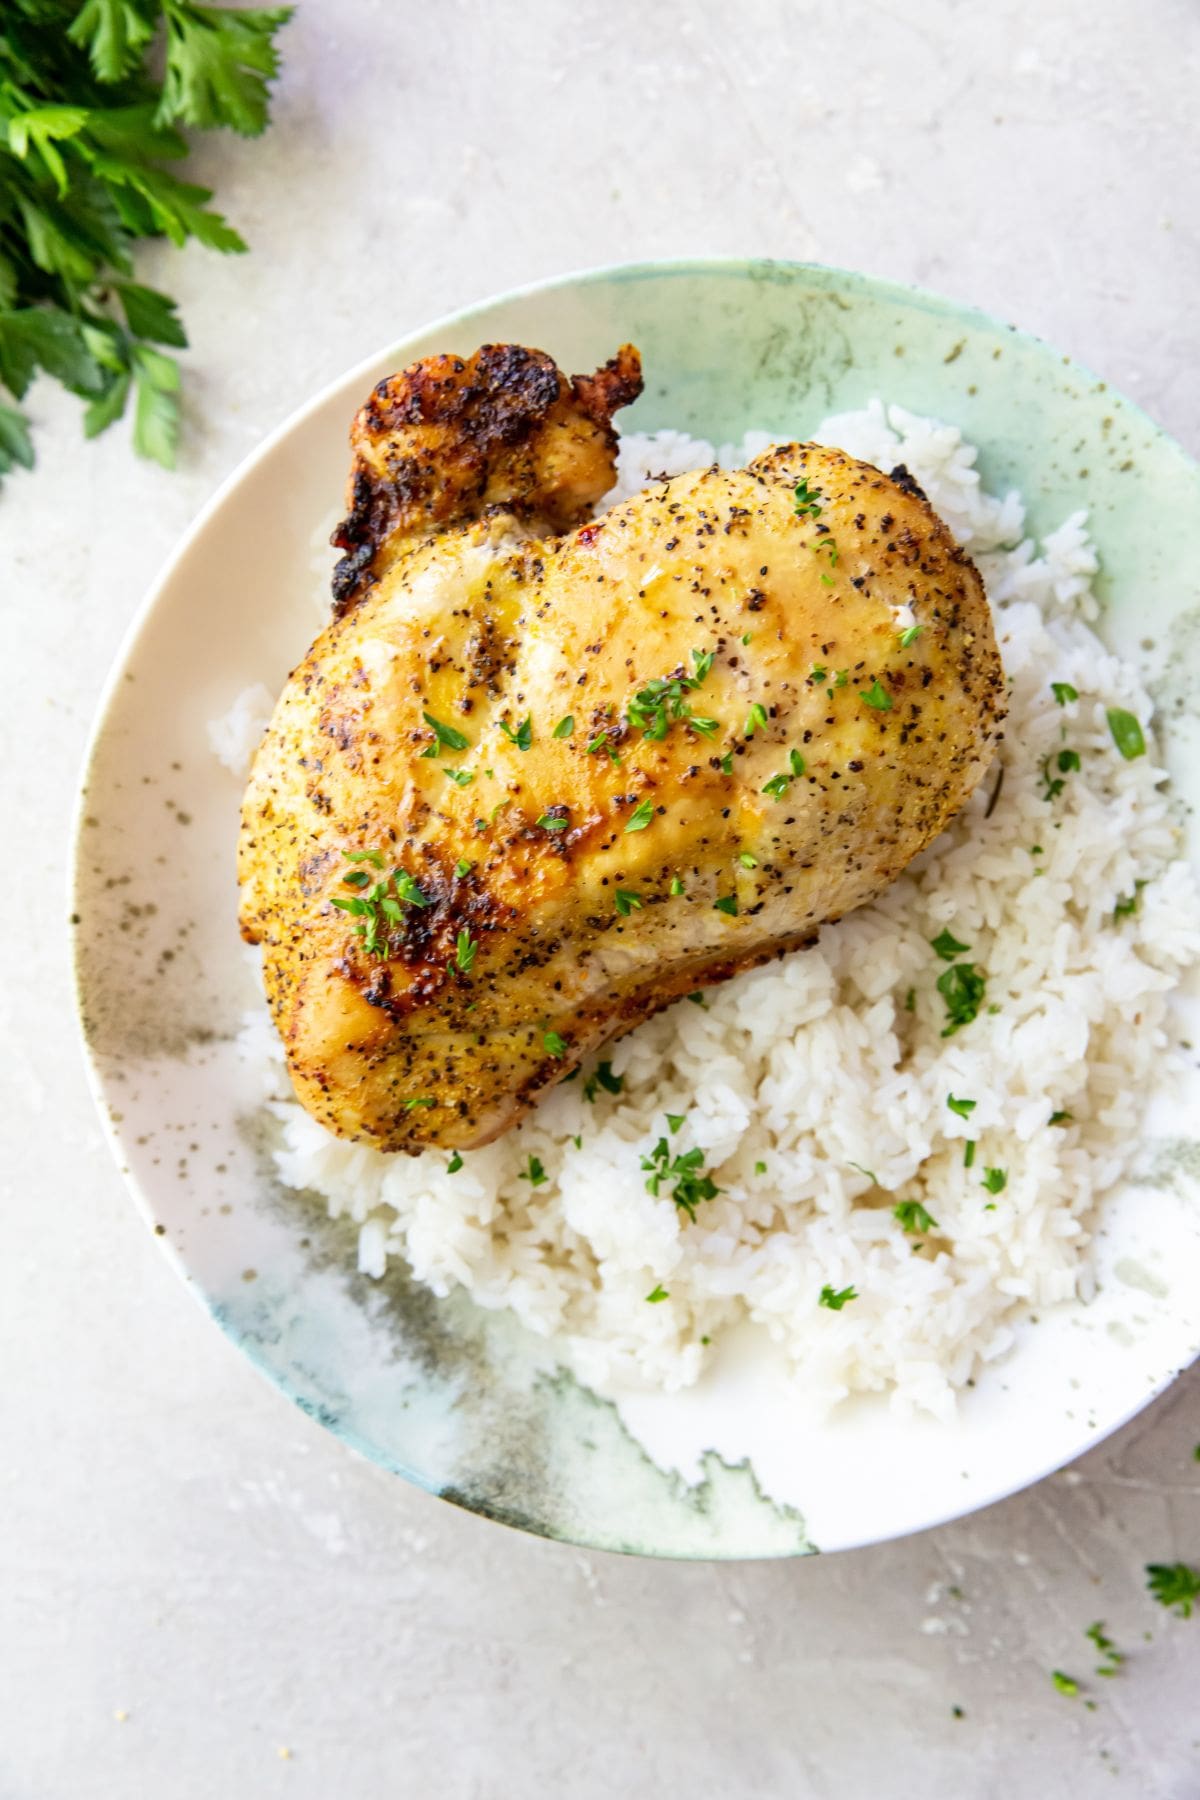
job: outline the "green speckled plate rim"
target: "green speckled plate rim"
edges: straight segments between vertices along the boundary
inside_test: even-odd
[[[410,331],[334,379],[278,425],[225,478],[197,514],[155,580],[123,636],[98,702],[85,756],[72,833],[75,849],[69,878],[72,916],[76,915],[82,830],[92,765],[121,679],[147,620],[189,546],[252,467],[265,458],[339,390],[415,340],[435,331],[452,332],[504,307],[561,291],[607,284],[708,276],[814,287],[834,297],[854,295],[871,302],[894,305],[900,314],[916,308],[953,328],[1011,339],[1111,396],[1114,405],[1142,427],[1150,444],[1159,445],[1200,483],[1200,464],[1143,410],[1083,364],[1041,338],[972,305],[952,300],[924,288],[823,264],[774,259],[728,257],[647,261],[596,267],[525,284],[437,318]],[[747,1554],[746,1550],[652,1548],[649,1552],[611,1537],[602,1545],[593,1537],[574,1537],[481,1497],[455,1492],[362,1435],[352,1421],[326,1415],[318,1402],[263,1356],[260,1348],[219,1300],[199,1287],[173,1243],[160,1234],[158,1243],[186,1287],[247,1358],[299,1407],[364,1456],[428,1492],[450,1498],[491,1519],[579,1545],[701,1560]],[[140,1182],[125,1168],[122,1147],[80,1011],[79,1018],[88,1079],[110,1149],[148,1223],[154,1225],[154,1208]],[[705,1479],[693,1492],[698,1510],[706,1507],[715,1472],[754,1482],[750,1469],[706,1462]],[[1175,1377],[1172,1371],[1093,1440],[1099,1442],[1142,1410]],[[1021,1475],[1008,1489],[990,1494],[987,1505],[1063,1466],[1056,1460],[1035,1476]],[[780,1521],[799,1516],[759,1494],[760,1503]],[[813,1548],[798,1536],[793,1548],[760,1551],[766,1555],[795,1554]],[[74,959],[77,983],[81,973],[81,950],[76,938]],[[679,1493],[679,1477],[664,1474],[662,1479]],[[609,1409],[583,1389],[579,1398]]]

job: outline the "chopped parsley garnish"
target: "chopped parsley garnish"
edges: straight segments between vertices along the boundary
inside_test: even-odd
[[[345,861],[354,864],[364,862],[368,862],[381,871],[384,866],[384,858],[378,850],[367,850],[369,851],[351,852],[345,853]]]
[[[1103,1660],[1095,1669],[1096,1675],[1107,1678],[1115,1676],[1126,1659],[1105,1632],[1102,1621],[1097,1621],[1087,1628],[1085,1635],[1094,1645]]]
[[[849,669],[843,669],[835,672],[834,685],[835,688],[841,688],[849,684]]]
[[[976,1145],[976,1140],[967,1140],[964,1146],[963,1166],[968,1169],[972,1167],[975,1161]]]
[[[732,751],[727,751],[719,760],[719,765],[722,771],[726,775],[731,775],[733,771],[733,755]]]
[[[428,712],[422,712],[423,719],[433,732],[438,746],[455,751],[461,751],[469,748],[469,740],[462,732],[436,718]]]
[[[1132,915],[1138,911],[1140,900],[1140,891],[1146,884],[1145,880],[1140,879],[1135,881],[1134,891],[1131,895],[1119,898],[1113,909],[1113,915],[1114,919]]]
[[[531,748],[532,738],[532,725],[531,718],[527,715],[515,729],[505,721],[499,721],[499,728],[514,746],[523,752]]]
[[[542,814],[536,821],[537,826],[549,831],[558,831],[567,829],[569,822],[567,818],[547,812]]]
[[[548,1179],[543,1164],[535,1155],[529,1155],[527,1170],[522,1171],[519,1178],[528,1180],[533,1188],[545,1184]]]
[[[760,702],[753,702],[750,707],[744,728],[744,738],[752,739],[756,731],[765,728],[768,723],[768,716],[766,708]]]
[[[625,708],[625,718],[631,726],[653,742],[665,738],[673,723],[680,722],[704,735],[711,735],[717,728],[717,720],[696,718],[686,696],[701,686],[711,669],[715,652],[692,650],[694,673],[684,672],[651,680],[635,693]]]
[[[916,992],[915,988],[911,987],[906,992],[904,1004],[904,1010],[910,1013],[915,1012]]]
[[[1055,1688],[1061,1693],[1069,1697],[1076,1697],[1079,1693],[1079,1685],[1077,1680],[1060,1670],[1053,1670],[1051,1677]]]
[[[861,1173],[876,1186],[882,1185],[879,1183],[875,1172],[851,1160],[848,1165]]]
[[[1006,1188],[1008,1180],[1007,1172],[1001,1168],[991,1167],[985,1167],[982,1185],[990,1194],[995,1195],[1001,1192]]]
[[[628,917],[632,911],[642,909],[644,905],[641,895],[634,891],[617,889],[614,896],[614,903],[617,913],[622,917]]]
[[[433,1097],[419,1096],[406,1099],[403,1103],[404,1111],[410,1112],[416,1109],[430,1109],[436,1106],[436,1101]]]
[[[624,831],[628,833],[641,831],[647,828],[653,820],[655,812],[655,806],[653,801],[648,798],[640,803],[625,823]]]
[[[454,1151],[452,1154],[448,1163],[446,1172],[450,1174],[457,1173],[464,1165],[464,1160],[458,1151]]]
[[[658,1284],[651,1293],[646,1296],[646,1302],[653,1304],[659,1303],[669,1298],[669,1291],[664,1288],[661,1284]]]
[[[974,1099],[957,1098],[952,1094],[948,1094],[946,1102],[949,1109],[963,1119],[967,1119],[978,1103]]]
[[[463,879],[471,872],[474,866],[473,862],[465,858],[460,860],[455,864],[454,875],[456,879]]]
[[[413,877],[404,871],[395,869],[394,874],[395,885],[402,903],[424,907],[431,903],[429,897],[425,895]]]
[[[744,851],[738,853],[737,860],[742,867],[751,870],[759,866],[757,858],[753,856],[750,852]]]
[[[1200,1597],[1200,1570],[1181,1562],[1170,1565],[1160,1564],[1146,1565],[1147,1583],[1148,1590],[1161,1605],[1174,1610],[1179,1617],[1188,1618],[1192,1616],[1194,1601]]]
[[[827,670],[825,666],[820,664],[816,664],[812,666],[809,679],[813,683],[819,685],[825,682],[827,678]]]
[[[456,966],[460,972],[467,973],[471,971],[478,949],[478,940],[473,939],[469,930],[459,930],[456,940],[455,959]]]
[[[910,1200],[897,1203],[893,1208],[893,1214],[906,1233],[927,1233],[937,1228],[937,1222],[919,1201]]]
[[[966,963],[952,965],[938,978],[936,986],[946,1005],[948,1021],[941,1034],[944,1038],[952,1035],[977,1017],[986,992],[986,976],[975,964]]]
[[[795,488],[794,493],[795,510],[798,515],[819,518],[823,510],[820,503],[823,498],[821,490],[815,486],[811,487],[806,478],[802,478]]]
[[[951,963],[955,957],[968,951],[969,946],[957,940],[948,929],[944,929],[937,938],[931,940],[931,946],[941,959]]]
[[[594,1101],[598,1087],[611,1094],[619,1096],[624,1086],[624,1077],[613,1074],[611,1062],[602,1060],[598,1065],[593,1075],[589,1076],[585,1082],[583,1091],[586,1101]]]
[[[728,916],[738,916],[738,900],[735,894],[718,897],[714,904],[714,909]]]
[[[464,788],[472,784],[475,778],[474,771],[455,769],[444,767],[442,771],[457,787]]]
[[[1140,721],[1132,714],[1122,709],[1108,709],[1106,715],[1112,737],[1118,751],[1123,759],[1132,760],[1144,754],[1147,749]]]
[[[798,778],[805,773],[806,761],[800,750],[792,749],[789,753],[790,773],[780,773],[770,779],[760,791],[774,798],[781,798],[788,790],[793,779]]]
[[[369,892],[361,891],[352,898],[338,895],[330,897],[333,907],[357,917],[361,921],[354,928],[367,954],[384,957],[390,954],[392,927],[403,927],[405,905],[425,906],[430,902],[412,877],[400,869],[394,869],[388,879],[375,883]],[[354,870],[343,876],[344,883],[363,890],[371,879],[361,870]],[[375,860],[378,853],[355,853],[351,860]],[[394,885],[395,895],[389,890]]]
[[[685,886],[683,880],[678,876],[674,876],[671,881],[669,890],[672,897],[679,897],[685,894]]]
[[[568,738],[573,734],[575,722],[573,715],[567,715],[558,722],[553,729],[552,736],[556,739],[562,740]]]
[[[544,1049],[548,1054],[556,1059],[561,1059],[565,1056],[567,1048],[566,1042],[560,1034],[554,1031],[548,1031],[544,1033],[543,1040]]]
[[[902,631],[899,635],[899,644],[901,648],[907,648],[918,638],[923,628],[920,624],[913,624]]]
[[[754,1172],[757,1177],[767,1173],[767,1163],[762,1160],[757,1160],[754,1166]]]
[[[651,1153],[641,1158],[641,1169],[647,1173],[646,1190],[657,1198],[663,1183],[673,1183],[671,1197],[679,1209],[687,1213],[694,1223],[697,1205],[702,1201],[716,1197],[721,1191],[707,1174],[703,1172],[704,1152],[700,1147],[673,1157],[666,1137],[659,1139]]]
[[[602,749],[608,755],[611,761],[616,762],[620,761],[616,746],[611,742],[606,728],[590,740],[586,747],[586,753],[590,755],[598,754]]]
[[[741,636],[741,642],[743,646],[748,646],[752,639],[752,633],[748,631]]]
[[[684,997],[689,1001],[707,1011],[707,1002],[702,991],[696,991],[688,994]]]
[[[840,1311],[849,1302],[859,1297],[856,1289],[852,1285],[836,1291],[828,1283],[822,1287],[818,1302],[819,1306],[835,1311]]]
[[[685,1115],[673,1115],[668,1113],[666,1116],[668,1126],[672,1134],[676,1134],[682,1126],[685,1121]]]
[[[881,684],[877,677],[869,690],[859,690],[859,696],[867,705],[876,710],[883,711],[893,710],[893,701],[891,695]]]
[[[1047,1123],[1051,1126],[1056,1126],[1073,1122],[1073,1116],[1071,1112],[1066,1110],[1055,1110],[1051,1114]]]
[[[1079,696],[1074,686],[1066,682],[1052,682],[1051,688],[1054,699],[1060,707],[1078,700]]]
[[[1041,759],[1039,766],[1043,787],[1043,798],[1048,802],[1054,800],[1063,791],[1065,784],[1064,777],[1067,773],[1081,769],[1081,759],[1076,751],[1069,749],[1063,749],[1053,758],[1049,755]],[[1050,774],[1050,766],[1052,759],[1056,764],[1060,775],[1055,777]]]

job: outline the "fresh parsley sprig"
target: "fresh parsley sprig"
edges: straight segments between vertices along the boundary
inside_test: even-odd
[[[121,418],[133,396],[135,451],[171,468],[179,435],[179,367],[167,350],[185,348],[188,340],[173,299],[134,280],[134,250],[140,239],[167,237],[179,248],[191,239],[223,253],[245,251],[243,239],[209,204],[211,191],[183,180],[168,166],[186,157],[189,146],[177,127],[225,128],[257,136],[267,124],[270,83],[278,70],[275,36],[291,15],[291,7],[240,9],[165,0],[11,0],[0,27],[0,476],[35,461],[28,417],[16,406],[40,370],[85,400],[84,432],[93,438]]]

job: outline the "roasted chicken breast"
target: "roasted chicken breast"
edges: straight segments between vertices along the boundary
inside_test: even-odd
[[[703,470],[661,482],[591,519],[614,474],[612,412],[640,390],[638,355],[627,346],[595,376],[567,381],[544,354],[511,346],[487,346],[471,358],[434,357],[381,384],[354,421],[348,517],[334,538],[346,552],[334,578],[335,616],[286,683],[245,792],[239,855],[242,932],[263,947],[265,986],[300,1100],[331,1131],[389,1150],[480,1146],[513,1125],[540,1095],[598,1047],[680,996],[813,941],[820,926],[880,893],[971,794],[991,756],[1003,717],[1003,677],[980,576],[902,468],[889,476],[831,449],[780,445],[741,471]]]

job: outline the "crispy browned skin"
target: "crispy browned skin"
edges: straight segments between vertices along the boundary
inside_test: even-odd
[[[627,344],[594,375],[567,379],[545,353],[514,345],[486,345],[469,358],[433,356],[380,383],[356,417],[351,430],[352,464],[347,486],[348,515],[332,539],[345,553],[333,576],[335,611],[344,611],[380,577],[410,533],[444,529],[499,505],[527,517],[535,513],[544,528],[560,532],[576,524],[612,485],[616,438],[611,415],[640,395],[642,383],[638,353]]]
[[[939,832],[976,785],[1000,731],[1003,679],[982,582],[915,486],[818,446],[780,446],[741,472],[701,471],[659,484],[564,537],[530,537],[541,515],[561,529],[610,485],[612,448],[605,407],[636,383],[636,354],[590,383],[544,382],[544,403],[515,402],[505,380],[490,408],[484,368],[547,360],[508,348],[426,363],[383,385],[396,411],[381,415],[379,391],[356,421],[352,501],[361,520],[340,541],[370,548],[341,592],[349,608],[322,633],[285,688],[246,791],[240,852],[243,932],[263,944],[266,987],[299,1098],[332,1131],[393,1150],[482,1145],[506,1129],[582,1058],[677,997],[812,941],[819,926],[875,895]],[[428,905],[408,905],[382,956],[369,954],[333,898],[357,894],[346,875],[389,881],[394,868],[416,879]],[[681,699],[714,733],[677,718],[656,738],[626,716],[634,695],[654,678],[690,675],[711,652],[712,665]],[[436,741],[425,714],[460,730],[469,747],[424,756]],[[799,480],[818,496],[819,516],[796,511]],[[529,718],[533,739],[524,751],[507,736]],[[906,648],[899,634],[913,618],[922,630]],[[383,870],[346,857],[376,851]],[[430,382],[452,405],[426,405]],[[469,969],[455,967],[461,933]]]

